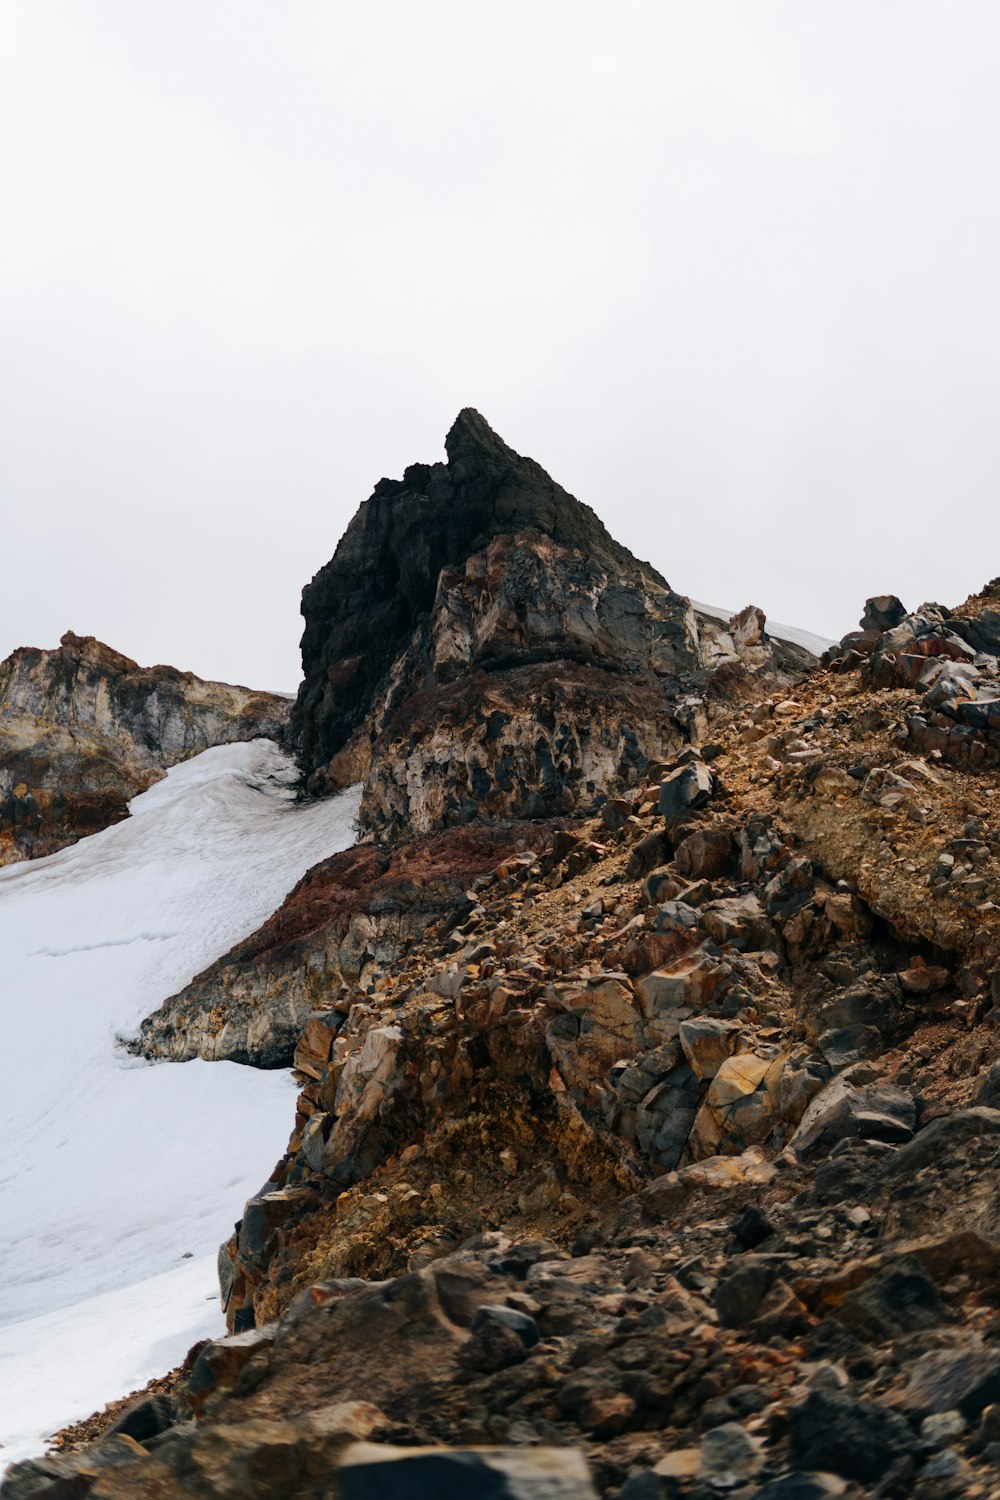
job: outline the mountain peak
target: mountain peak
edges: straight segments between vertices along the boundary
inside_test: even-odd
[[[371,707],[394,660],[407,649],[416,626],[431,612],[442,576],[484,553],[500,537],[548,543],[581,554],[585,567],[635,579],[669,593],[665,580],[612,537],[594,511],[559,485],[537,462],[511,449],[474,407],[461,409],[445,440],[447,463],[409,465],[400,480],[380,479],[369,501],[360,506],[330,560],[303,591],[302,611],[306,622],[302,643],[304,680],[295,715],[305,762],[315,768],[339,752]]]
[[[474,407],[465,407],[458,414],[445,439],[445,449],[450,463],[470,452],[497,453],[511,459],[519,458],[492,428],[486,419]]]

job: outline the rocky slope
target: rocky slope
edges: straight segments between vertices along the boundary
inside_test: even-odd
[[[144,668],[94,639],[67,632],[56,651],[22,648],[0,663],[0,865],[48,854],[126,817],[129,800],[151,785],[170,766],[211,746],[260,737],[282,739],[291,707],[283,698],[200,679],[167,666]]]
[[[290,1145],[220,1253],[220,1281],[232,1336],[198,1348],[168,1386],[65,1436],[62,1452],[10,1472],[2,1496],[423,1496],[457,1494],[766,1500],[995,1496],[1000,1434],[1000,821],[997,584],[956,610],[869,600],[861,627],[811,669],[777,654],[750,610],[711,643],[697,619],[673,668],[658,669],[649,631],[631,673],[618,635],[616,673],[591,655],[477,660],[435,675],[443,607],[403,625],[390,669],[334,723],[337,699],[299,698],[302,744],[322,745],[313,775],[332,779],[352,733],[367,770],[368,842],[312,871],[269,923],[146,1023],[147,1055],[293,1059],[301,1087]],[[530,802],[531,775],[508,801],[494,790],[492,751],[470,784],[469,746],[529,725],[563,716],[564,734],[630,738],[631,758],[552,801]],[[540,588],[572,587],[571,547],[542,531],[484,547],[497,558],[549,557]],[[502,568],[489,589],[499,599],[510,584]]]

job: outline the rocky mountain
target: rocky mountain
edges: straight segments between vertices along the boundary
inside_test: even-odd
[[[382,480],[359,510],[331,560],[304,590],[303,679],[292,722],[310,789],[319,792],[365,778],[362,827],[381,838],[429,831],[478,818],[534,818],[590,809],[604,795],[633,783],[645,763],[686,743],[704,693],[733,692],[735,678],[767,674],[787,683],[812,660],[806,651],[767,639],[759,610],[737,617],[733,630],[696,610],[655,571],[614,541],[593,512],[562,489],[534,461],[515,454],[474,410],[464,410],[446,437],[447,464],[410,466],[401,481]]]
[[[213,682],[164,666],[144,668],[93,638],[66,633],[55,651],[21,648],[0,664],[0,865],[45,855],[126,817],[129,800],[152,784],[169,767],[211,746],[262,737],[282,739],[291,705],[281,697]]]
[[[855,631],[818,661],[769,639],[759,610],[714,623],[608,538],[594,516],[466,412],[448,437],[448,461],[381,483],[305,596],[304,680],[293,725],[313,790],[363,776],[362,843],[313,868],[269,921],[145,1022],[137,1047],[148,1057],[230,1059],[294,1068],[301,1089],[288,1146],[220,1252],[220,1284],[231,1335],[198,1347],[169,1379],[62,1435],[57,1453],[10,1470],[0,1496],[294,1496],[603,1496],[631,1500],[995,1496],[1000,1447],[1000,583],[954,609],[873,598]]]

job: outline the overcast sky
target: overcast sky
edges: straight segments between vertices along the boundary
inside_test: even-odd
[[[507,0],[491,6],[461,0],[0,0],[0,656],[19,644],[54,645],[65,628],[98,635],[133,656],[261,686],[294,688],[298,680],[299,595],[378,478],[442,455],[443,436],[460,407],[474,404],[512,446],[533,456],[684,593],[733,608],[755,601],[774,618],[836,637],[854,625],[869,592],[956,603],[1000,571],[1000,88],[1000,7],[992,0]]]

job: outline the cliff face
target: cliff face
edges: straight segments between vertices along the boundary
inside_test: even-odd
[[[262,737],[282,739],[291,706],[282,698],[205,680],[169,667],[140,668],[135,662],[95,640],[68,632],[54,652],[22,647],[0,664],[0,865],[47,854],[126,817],[129,800],[157,780],[167,768],[211,746]]]
[[[735,631],[702,617],[658,573],[615,542],[591,510],[564,491],[534,461],[515,454],[474,410],[462,411],[446,440],[447,464],[413,465],[399,482],[383,480],[356,515],[331,561],[304,591],[303,681],[292,721],[311,789],[321,790],[366,777],[361,827],[378,838],[409,835],[485,817],[533,818],[593,807],[604,795],[630,785],[648,761],[671,752],[689,736],[696,699],[726,665],[741,674],[768,673],[787,684],[809,664],[807,654],[768,642],[759,611],[744,612]]]

